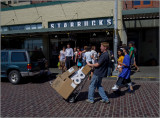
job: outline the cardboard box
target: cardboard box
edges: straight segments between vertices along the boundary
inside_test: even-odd
[[[65,81],[61,78],[59,76],[53,81],[52,86],[58,93],[64,83]]]
[[[67,78],[64,83],[61,87],[59,91],[58,92],[64,99],[68,99],[68,98],[76,88],[77,86],[77,85],[73,83],[73,81],[69,78]]]
[[[53,83],[52,86],[64,99],[68,99],[68,98],[78,86],[78,85],[75,84],[73,80],[69,78],[71,75],[75,73],[76,74],[75,72],[78,72],[76,73],[80,76],[81,74],[81,70],[78,71],[78,67],[76,66],[74,66],[72,67],[61,75],[56,78]],[[90,68],[87,64],[82,70],[82,71],[86,76],[91,70],[91,66]],[[82,77],[78,77],[80,78]]]
[[[78,71],[78,67],[76,66],[74,66],[72,67],[65,72],[61,75],[60,76],[63,80],[67,78],[77,71]]]
[[[87,65],[85,65],[82,70],[82,72],[86,75],[91,71],[91,67]]]

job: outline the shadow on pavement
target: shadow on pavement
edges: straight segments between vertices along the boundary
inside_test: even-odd
[[[20,84],[24,84],[31,83],[36,84],[40,83],[38,84],[48,82],[52,80],[56,79],[56,75],[59,73],[52,73],[49,77],[45,76],[40,76],[32,77],[24,78],[23,81],[22,80]]]
[[[109,99],[114,98],[121,97],[119,96],[123,96],[127,93],[128,94],[130,94],[126,92],[128,92],[128,88],[124,89],[126,90],[121,91],[121,94],[119,95],[117,95],[113,92],[109,94],[105,91],[105,92]],[[84,91],[86,92],[81,92],[77,98],[76,102],[81,101],[86,101],[84,100],[88,99],[88,91]],[[97,102],[101,100],[101,98],[98,92],[95,92],[94,96],[95,100],[95,102]],[[134,91],[135,91],[139,89],[141,85],[134,85],[136,83],[133,83],[133,86]]]
[[[49,77],[45,76],[40,76],[30,77],[22,78],[19,84],[18,85],[32,83],[34,84],[43,83],[56,79],[56,75],[59,73],[52,73]],[[8,83],[9,82],[8,78],[1,78],[1,82],[7,82]]]

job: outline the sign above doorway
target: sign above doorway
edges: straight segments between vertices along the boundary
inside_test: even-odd
[[[113,18],[99,18],[95,19],[87,19],[77,20],[67,21],[53,22],[49,22],[48,27],[51,28],[55,29],[62,28],[60,29],[65,28],[81,28],[94,27],[98,27],[109,28],[113,27]]]

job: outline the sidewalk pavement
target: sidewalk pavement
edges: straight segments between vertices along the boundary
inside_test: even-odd
[[[133,69],[132,72],[131,79],[136,80],[140,80],[155,81],[159,81],[159,66],[141,66],[139,67],[140,69],[139,73],[138,71],[137,73],[135,69],[135,72]],[[61,70],[60,70],[57,68],[50,68],[50,70],[52,73],[56,73],[58,74],[56,75],[61,74]],[[112,77],[107,77],[107,79],[111,79],[111,78],[115,79],[118,77],[116,76],[110,76]]]

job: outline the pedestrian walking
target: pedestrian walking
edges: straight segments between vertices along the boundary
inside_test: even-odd
[[[116,83],[112,88],[115,92],[116,93],[120,94],[120,91],[121,87],[122,87],[127,84],[129,88],[129,92],[133,92],[132,82],[131,81],[130,76],[131,72],[130,65],[130,56],[128,54],[128,49],[126,46],[123,50],[123,52],[125,55],[123,61],[123,63],[120,62],[118,63],[122,65],[122,71],[120,75],[117,77],[119,77]]]
[[[75,46],[74,50],[73,59],[73,65],[76,65],[77,63],[77,56],[76,58],[77,54],[77,48]]]
[[[87,49],[87,46],[84,46],[84,51],[83,49],[81,53],[82,59],[82,65],[85,66],[86,64],[86,60],[84,59],[84,55]]]
[[[96,46],[92,46],[91,51],[92,64],[93,64],[97,63],[98,59],[98,53],[96,51]],[[92,79],[93,73],[95,68],[92,68],[91,73],[91,77]]]
[[[89,63],[93,63],[92,62],[91,54],[90,47],[88,46],[86,51],[84,55],[84,59],[85,59],[87,63],[88,60]]]
[[[137,69],[137,72],[141,71],[140,70],[136,63],[137,51],[137,49],[134,43],[133,42],[134,52],[134,56],[135,54],[134,59],[134,65]]]
[[[114,61],[114,57],[112,52],[113,51],[107,50],[109,57],[108,70],[107,76],[111,76],[112,75],[113,65]]]
[[[133,42],[130,42],[129,45],[129,49],[130,47],[129,53],[131,61],[131,66],[135,66],[137,70],[137,73],[139,71],[139,67],[136,65],[134,59],[135,61],[135,51],[133,46]]]
[[[96,47],[94,46],[92,46],[91,51],[92,64],[93,64],[97,63],[98,55],[98,53],[96,51]]]
[[[73,62],[73,50],[74,49],[70,48],[70,44],[67,44],[67,48],[65,52],[65,58],[67,70],[72,66]]]
[[[76,57],[77,63],[77,65],[80,69],[82,66],[82,57],[81,52],[79,47],[77,47],[77,53]]]
[[[64,48],[60,51],[60,55],[58,56],[60,56],[59,60],[61,69],[62,69],[62,73],[65,72],[65,47],[62,47]]]
[[[101,47],[100,48],[102,53],[97,63],[93,64],[92,64],[87,61],[87,64],[92,67],[95,67],[95,70],[93,76],[91,80],[90,87],[89,85],[88,99],[86,101],[90,103],[94,103],[94,93],[96,88],[97,88],[100,95],[102,99],[101,101],[100,99],[101,102],[106,103],[110,103],[110,102],[106,94],[105,93],[103,88],[101,84],[102,82],[102,78],[106,76],[107,74],[109,59],[108,53],[107,52],[109,45],[110,44],[106,42],[102,42],[104,43],[101,43]]]
[[[118,69],[119,74],[118,75],[122,72],[122,65],[119,63],[123,63],[124,55],[123,54],[123,50],[119,49],[118,50],[118,55],[119,57],[117,63],[118,61],[118,66],[116,68],[116,72]]]

